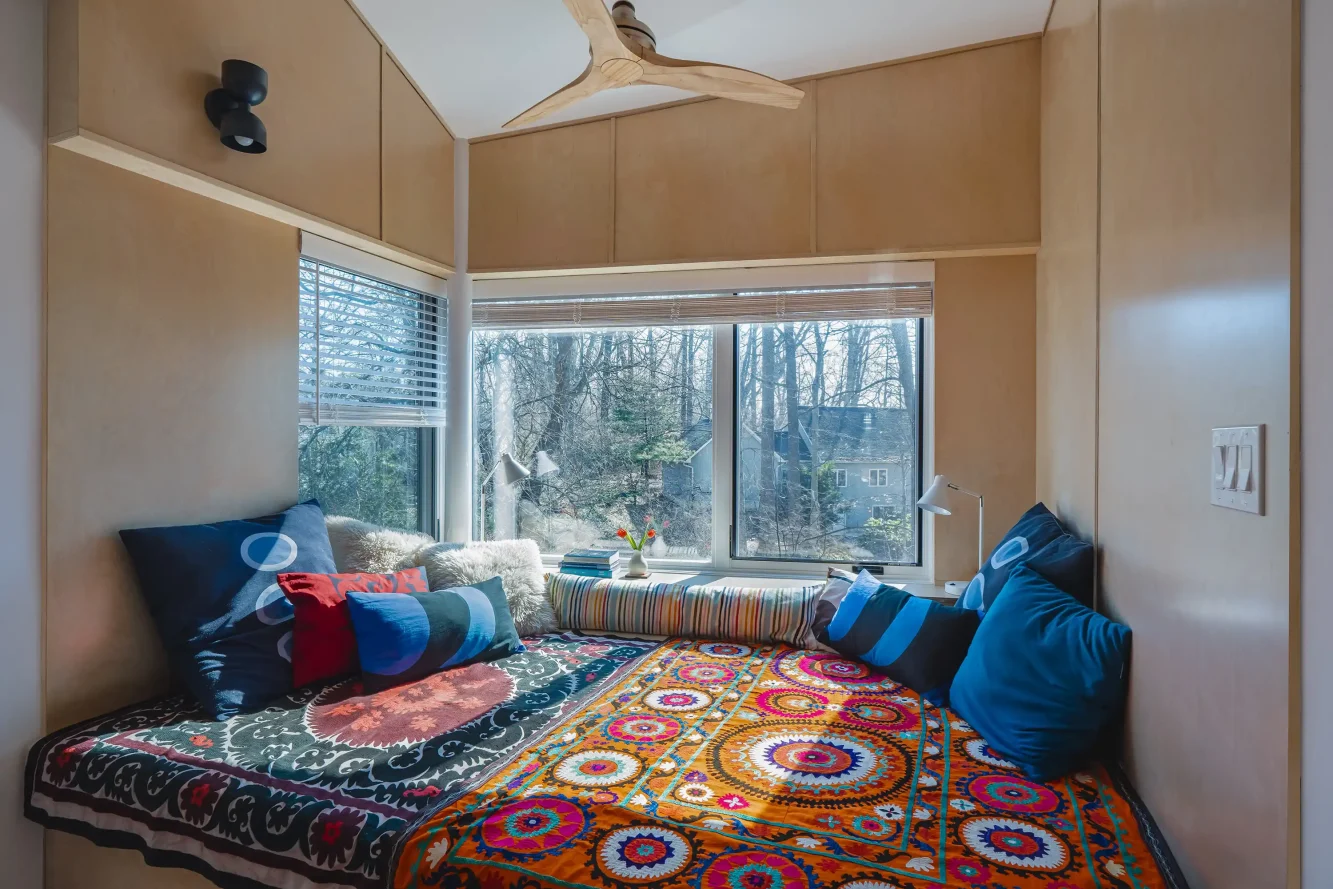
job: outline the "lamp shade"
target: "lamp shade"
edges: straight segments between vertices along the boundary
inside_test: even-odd
[[[535,471],[536,476],[541,477],[557,472],[560,468],[551,458],[546,451],[542,450],[537,452],[536,458]]]
[[[917,503],[918,507],[926,511],[941,515],[950,515],[951,511],[944,505],[947,501],[949,486],[948,478],[943,475],[936,475],[931,485]]]
[[[510,453],[506,452],[501,457],[499,463],[499,480],[506,485],[511,485],[532,475],[529,470],[514,460]]]

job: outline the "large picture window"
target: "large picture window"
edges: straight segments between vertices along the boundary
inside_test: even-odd
[[[435,470],[440,427],[444,422],[443,392],[445,332],[444,300],[438,295],[406,288],[305,256],[300,263],[299,391],[298,465],[300,498],[318,498],[327,514],[339,514],[391,528],[436,532]]]
[[[734,558],[831,562],[870,562],[900,565],[920,565],[919,524],[915,505],[920,485],[921,406],[920,397],[922,322],[897,319],[738,325],[736,334],[735,501]]]
[[[712,330],[708,327],[667,327],[625,327],[572,331],[518,330],[479,331],[474,339],[475,384],[474,417],[477,439],[476,480],[479,486],[504,453],[535,469],[537,454],[542,451],[557,469],[507,485],[499,478],[478,494],[486,512],[477,516],[477,533],[488,538],[524,537],[536,540],[544,552],[557,553],[588,546],[618,547],[617,527],[641,528],[650,518],[662,532],[651,548],[656,556],[703,561],[712,557]]]
[[[525,295],[523,283],[495,286],[504,296],[480,295],[474,302],[474,535],[488,538],[531,537],[550,558],[575,548],[624,546],[614,532],[623,525],[638,532],[649,519],[661,533],[646,553],[660,564],[732,570],[817,572],[822,564],[879,563],[901,577],[924,577],[926,556],[919,510],[926,428],[924,347],[933,294],[929,282],[688,293]],[[536,284],[572,292],[579,283]],[[872,280],[892,282],[881,266]],[[506,456],[530,473],[507,469]]]

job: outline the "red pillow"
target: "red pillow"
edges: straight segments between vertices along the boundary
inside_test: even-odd
[[[420,567],[389,574],[342,574],[284,573],[278,575],[278,582],[294,609],[294,624],[292,644],[293,685],[298,687],[342,677],[357,672],[359,665],[355,637],[346,598],[347,592],[386,593],[426,592],[430,590],[425,569]]]

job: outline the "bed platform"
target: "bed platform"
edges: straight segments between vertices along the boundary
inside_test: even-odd
[[[855,661],[787,647],[676,640],[660,643],[562,635],[534,639],[528,652],[489,665],[446,672],[374,697],[357,697],[355,682],[294,694],[289,704],[219,723],[203,722],[177,698],[157,702],[55,734],[35,747],[29,765],[29,815],[51,827],[77,832],[102,844],[138,847],[150,863],[189,867],[225,886],[528,889],[629,886],[780,889],[923,889],[941,886],[1061,887],[1065,889],[1179,889],[1172,863],[1154,858],[1154,828],[1117,777],[1099,765],[1046,784],[1027,781],[966,724]]]

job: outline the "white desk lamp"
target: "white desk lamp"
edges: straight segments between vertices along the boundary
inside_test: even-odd
[[[979,504],[978,533],[978,573],[984,564],[984,499],[982,494],[961,487],[951,482],[943,475],[936,475],[931,485],[917,503],[918,507],[934,514],[947,516],[952,513],[946,506],[948,490],[954,490],[977,499]],[[946,591],[951,594],[960,594],[967,588],[967,582],[959,581],[951,581],[945,583]]]
[[[509,452],[504,452],[479,487],[481,515],[479,526],[479,540],[485,541],[485,486],[498,473],[497,484],[510,486],[526,478],[530,477],[533,473],[515,460]],[[543,449],[536,454],[536,476],[541,477],[558,471],[558,466]]]

